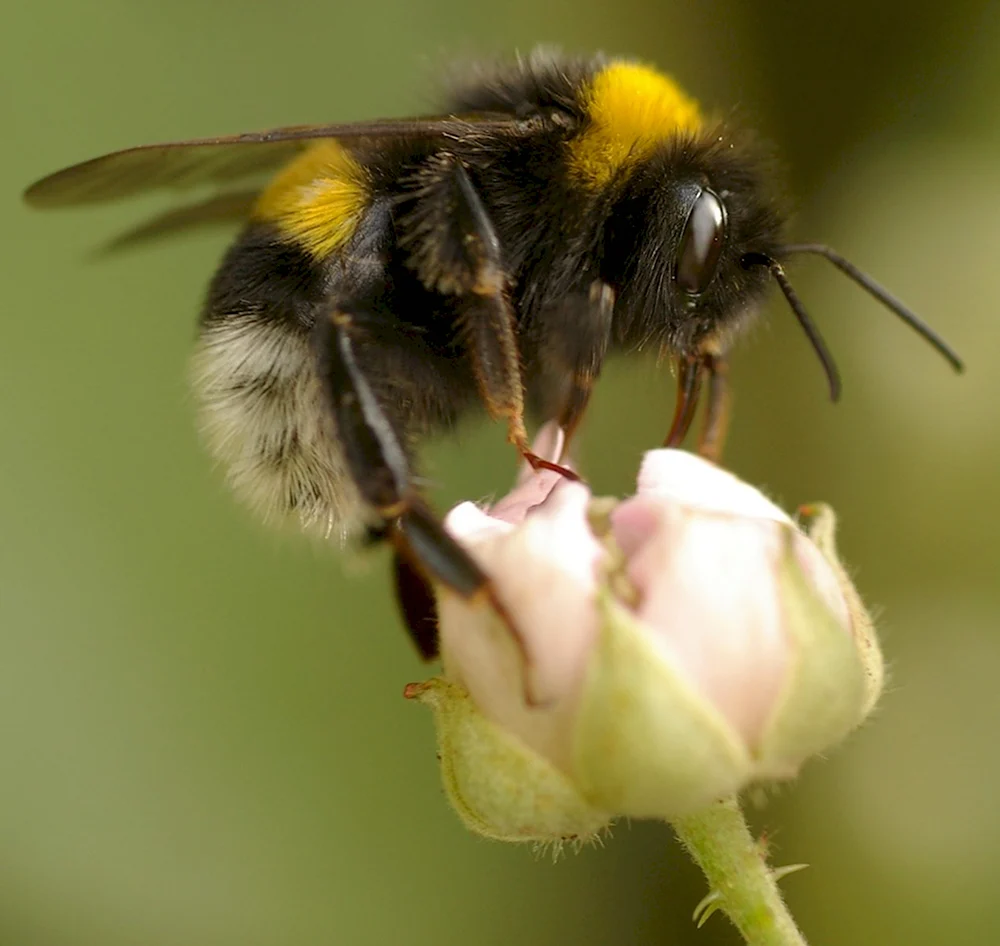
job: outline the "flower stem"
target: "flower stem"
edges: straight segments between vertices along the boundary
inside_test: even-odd
[[[749,946],[806,946],[806,940],[797,927],[781,897],[774,872],[767,866],[763,851],[752,837],[736,798],[731,798],[717,803],[696,815],[674,821],[673,826],[680,840],[705,874],[718,906],[729,918]]]

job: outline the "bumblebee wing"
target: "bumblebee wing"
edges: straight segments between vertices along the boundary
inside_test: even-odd
[[[167,237],[193,228],[235,224],[247,219],[260,191],[255,189],[220,193],[203,200],[168,210],[121,234],[100,248],[97,255],[104,255],[134,248],[163,237]]]
[[[37,181],[23,194],[27,203],[37,208],[60,207],[98,203],[136,195],[161,188],[181,189],[210,184],[219,185],[273,170],[290,159],[310,141],[317,139],[374,139],[464,137],[473,133],[512,126],[517,121],[511,116],[485,114],[335,124],[295,126],[254,133],[141,146],[115,152],[71,166]]]

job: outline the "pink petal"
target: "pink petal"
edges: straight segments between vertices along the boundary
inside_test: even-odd
[[[628,574],[642,596],[637,612],[662,654],[729,722],[752,747],[757,741],[781,690],[789,664],[789,643],[785,636],[776,578],[778,557],[783,546],[775,522],[711,514],[667,502],[658,509],[648,507],[643,513],[657,522],[657,528],[629,559]]]
[[[754,518],[768,519],[789,524],[793,521],[785,512],[756,489],[720,467],[691,453],[675,449],[661,449],[648,452],[644,457],[637,480],[637,495],[677,501],[692,507]]]
[[[443,595],[439,603],[443,653],[448,674],[467,688],[485,715],[556,761],[566,761],[570,743],[566,728],[598,629],[595,604],[598,570],[606,554],[591,533],[586,514],[591,495],[585,486],[561,478],[542,503],[536,505],[515,530],[506,524],[456,533],[490,577],[524,643],[528,666],[507,633],[483,610],[485,605],[471,605],[452,595]],[[459,525],[472,523],[475,517],[463,512]],[[541,704],[529,707],[525,696],[531,693]],[[453,528],[450,514],[445,524]]]

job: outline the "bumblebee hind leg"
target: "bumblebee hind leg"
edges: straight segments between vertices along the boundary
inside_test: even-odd
[[[439,583],[467,600],[482,600],[503,619],[523,652],[522,642],[488,577],[465,550],[448,532],[414,487],[402,438],[378,399],[357,358],[355,342],[363,330],[357,315],[341,308],[317,319],[315,333],[321,377],[325,386],[347,468],[374,520],[368,537],[390,542],[395,548],[397,592],[410,635],[423,658],[432,659],[438,652],[431,583]]]

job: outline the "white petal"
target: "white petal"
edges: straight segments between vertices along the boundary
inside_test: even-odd
[[[564,481],[512,531],[482,529],[465,540],[471,554],[492,579],[498,594],[522,638],[527,665],[514,641],[486,603],[468,603],[452,594],[443,594],[439,601],[442,652],[447,674],[470,692],[485,715],[560,764],[569,757],[565,727],[598,631],[595,599],[599,566],[606,553],[590,532],[586,514],[591,493],[581,484]],[[527,704],[529,694],[539,703],[536,707]]]
[[[628,574],[642,597],[637,611],[663,656],[714,706],[752,748],[756,744],[783,685],[789,664],[789,641],[784,631],[776,577],[782,545],[781,526],[771,520],[739,518],[664,502],[647,509],[647,515],[659,525],[629,559]],[[650,502],[648,496],[630,502]]]
[[[638,477],[638,494],[673,500],[701,509],[775,521],[791,524],[792,520],[783,510],[756,489],[720,467],[691,453],[676,449],[661,449],[648,452],[644,457]]]

